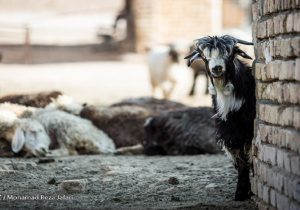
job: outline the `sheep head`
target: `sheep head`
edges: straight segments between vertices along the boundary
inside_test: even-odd
[[[11,144],[12,150],[15,153],[19,153],[22,149],[26,154],[28,156],[45,156],[49,149],[50,143],[51,142],[49,137],[46,132],[45,129],[38,121],[31,119],[23,118],[25,119],[18,119],[16,122],[16,126],[15,131],[13,135]]]

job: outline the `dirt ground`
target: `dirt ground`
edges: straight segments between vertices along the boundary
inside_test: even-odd
[[[236,180],[236,173],[227,157],[220,155],[180,156],[158,157],[132,156],[100,156],[76,156],[55,158],[55,162],[42,164],[38,163],[38,159],[6,158],[0,158],[0,209],[119,209],[236,209],[257,209],[252,201],[240,202],[233,202]],[[51,90],[60,90],[80,102],[85,102],[92,104],[108,105],[129,97],[151,96],[151,91],[147,69],[143,62],[127,54],[123,61],[116,62],[109,61],[103,62],[70,63],[33,65],[8,65],[0,64],[0,96],[13,93],[27,93]],[[207,106],[211,104],[210,96],[204,96],[204,77],[199,78],[196,97],[192,98],[187,96],[191,84],[192,72],[182,65],[174,69],[178,79],[178,84],[171,99],[193,106]]]
[[[257,209],[252,201],[238,202],[233,201],[236,179],[236,173],[227,157],[223,155],[174,156],[165,157],[157,156],[152,157],[138,156],[76,156],[55,158],[53,163],[38,163],[38,159],[12,159],[0,158],[0,209],[127,209],[242,209]],[[74,180],[81,185],[74,188],[66,186],[66,180]]]

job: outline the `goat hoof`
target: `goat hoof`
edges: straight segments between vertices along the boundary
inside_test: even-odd
[[[250,199],[250,194],[248,192],[238,191],[235,193],[235,201],[243,201],[249,199]]]
[[[190,96],[194,96],[194,92],[190,92],[189,95]]]

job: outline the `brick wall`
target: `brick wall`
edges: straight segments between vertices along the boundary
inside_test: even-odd
[[[242,24],[248,23],[247,22],[247,17],[246,10],[242,8],[241,7],[237,2],[236,0],[223,0],[223,4],[222,8],[223,12],[222,17],[222,24],[224,28],[234,28],[242,26]]]
[[[151,44],[175,42],[181,40],[194,40],[195,38],[210,34],[215,34],[220,32],[222,25],[221,17],[222,13],[222,0],[201,0],[201,4],[198,0],[133,0],[132,3],[135,23],[135,27],[136,51],[143,51],[147,47],[151,46]]]
[[[296,210],[300,210],[300,102],[300,0],[254,0],[252,5],[253,19],[253,36],[255,45],[256,61],[254,64],[254,72],[257,85],[256,89],[257,101],[257,116],[255,124],[255,137],[253,143],[253,148],[254,176],[252,179],[252,190],[255,195],[255,199],[258,203],[260,209],[273,209]]]

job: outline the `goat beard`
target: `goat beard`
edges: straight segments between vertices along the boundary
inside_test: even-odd
[[[219,77],[212,77],[213,82],[215,87],[216,88],[220,90],[224,89],[224,88],[226,84],[226,80],[224,72],[223,75]]]

